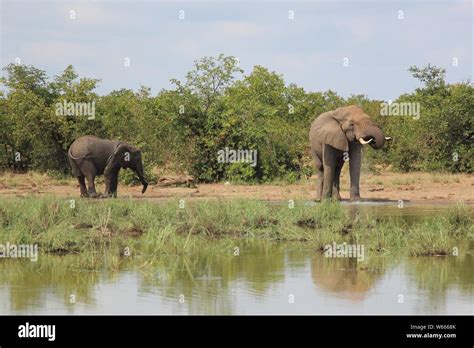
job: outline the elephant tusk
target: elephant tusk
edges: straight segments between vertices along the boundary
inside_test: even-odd
[[[385,137],[385,140],[389,141],[392,140],[392,137]]]
[[[365,141],[363,138],[359,138],[359,142],[363,145],[368,144],[373,141],[373,139],[372,137],[369,141]]]

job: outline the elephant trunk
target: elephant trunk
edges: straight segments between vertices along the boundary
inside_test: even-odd
[[[141,163],[139,163],[136,170],[135,171],[142,185],[143,185],[142,194],[146,191],[148,184],[145,178],[144,173],[143,167]]]
[[[363,132],[359,140],[362,144],[370,144],[372,148],[376,149],[380,149],[384,146],[386,138],[385,137],[382,131],[379,127],[374,124],[370,124],[363,129]]]
[[[144,177],[145,176],[139,176],[139,179],[143,186],[142,190],[142,194],[145,193],[145,192],[147,188],[148,184]]]

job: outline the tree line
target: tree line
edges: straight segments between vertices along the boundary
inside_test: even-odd
[[[287,84],[282,75],[257,65],[246,75],[235,58],[221,54],[216,57],[206,57],[197,61],[182,81],[172,78],[173,89],[163,89],[153,96],[149,87],[142,86],[138,91],[127,89],[115,90],[106,95],[99,95],[94,91],[101,80],[79,76],[71,65],[60,74],[50,79],[43,70],[30,66],[11,64],[4,68],[5,74],[0,80],[3,89],[0,93],[0,154],[0,167],[4,170],[24,171],[31,170],[54,173],[71,174],[67,158],[67,149],[75,138],[89,133],[103,138],[120,139],[142,148],[147,176],[153,177],[151,169],[157,166],[175,172],[187,172],[201,182],[211,182],[223,180],[250,182],[266,182],[274,180],[294,181],[313,173],[313,164],[309,152],[308,135],[310,123],[320,114],[344,105],[358,104],[393,138],[393,142],[379,151],[364,151],[364,166],[368,171],[388,166],[397,171],[439,171],[472,173],[474,92],[470,81],[453,84],[445,83],[445,70],[431,65],[421,68],[414,66],[408,71],[424,85],[409,94],[403,94],[389,104],[382,100],[372,100],[364,95],[355,95],[345,98],[330,90],[323,92],[310,92],[292,83]],[[218,160],[218,152],[226,148],[257,151],[257,163],[223,163]]]

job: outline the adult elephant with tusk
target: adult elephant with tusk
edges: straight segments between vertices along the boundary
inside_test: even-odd
[[[81,197],[97,197],[94,181],[97,175],[104,175],[106,187],[105,192],[105,196],[110,197],[116,197],[117,193],[118,175],[121,168],[130,168],[136,173],[143,186],[142,193],[146,191],[148,184],[144,176],[144,173],[140,149],[117,140],[108,140],[89,135],[78,138],[69,146],[68,158],[74,174],[77,178],[80,186]],[[85,178],[87,181],[88,189],[86,189]]]
[[[360,201],[359,185],[361,162],[361,147],[367,144],[374,149],[381,149],[390,137],[385,137],[383,132],[361,108],[353,105],[336,109],[322,114],[313,121],[310,131],[310,137],[311,153],[315,161],[318,177],[317,200],[332,198],[341,199],[339,191],[340,174],[345,161],[349,159],[350,181],[350,201]]]

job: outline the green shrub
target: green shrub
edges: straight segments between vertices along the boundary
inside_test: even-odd
[[[416,120],[409,116],[380,116],[381,101],[368,99],[365,95],[355,95],[345,99],[332,92],[307,92],[294,84],[286,84],[282,75],[257,65],[244,77],[234,57],[219,56],[199,59],[183,81],[173,79],[174,89],[161,91],[155,96],[151,95],[150,88],[143,86],[137,91],[121,89],[100,97],[94,92],[99,80],[79,77],[71,66],[49,81],[44,71],[28,66],[11,64],[5,68],[6,74],[0,81],[5,91],[0,94],[0,169],[27,170],[71,174],[67,156],[68,146],[79,136],[90,134],[105,138],[123,140],[142,149],[147,178],[153,183],[156,179],[151,171],[152,166],[190,173],[197,181],[206,182],[225,180],[248,182],[266,182],[276,180],[295,181],[314,172],[308,146],[308,133],[311,122],[321,113],[344,105],[359,104],[394,140],[380,151],[364,150],[364,169],[372,170],[377,165],[392,165],[394,169],[402,171],[426,170],[472,173],[474,157],[472,114],[474,107],[473,85],[469,83],[447,84],[444,80],[445,70],[428,65],[424,68],[411,67],[410,72],[425,85],[410,94],[401,95],[395,102],[415,102],[421,104],[421,116]],[[216,153],[226,147],[247,150],[258,150],[258,159],[256,167],[218,162]],[[56,103],[66,101],[75,102],[97,102],[95,119],[90,120],[86,117],[56,115]],[[137,182],[133,174],[123,171],[120,181],[132,184]],[[20,161],[14,160],[19,153]]]

